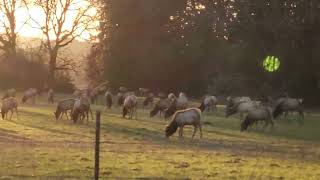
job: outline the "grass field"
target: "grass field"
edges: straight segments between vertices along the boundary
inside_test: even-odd
[[[100,170],[102,179],[128,179],[132,178],[143,179],[320,179],[320,114],[314,113],[307,113],[303,127],[297,123],[294,116],[289,117],[289,120],[280,119],[276,121],[274,129],[251,128],[248,132],[240,132],[238,116],[225,119],[223,110],[221,106],[218,113],[204,113],[203,118],[203,131],[204,138],[200,140],[198,133],[194,141],[190,140],[192,128],[185,128],[184,139],[178,139],[176,134],[170,139],[164,138],[164,129],[168,121],[157,117],[150,119],[148,115],[149,110],[139,109],[138,120],[121,119],[119,107],[108,111],[103,111],[101,129],[101,145]],[[38,105],[23,105],[19,107],[20,116],[18,121],[14,115],[12,121],[0,119],[0,179],[92,179],[94,163],[94,141],[95,125],[92,119],[89,124],[75,124],[67,120],[56,122],[53,118],[54,105],[48,105],[42,100]],[[102,109],[102,106],[93,106],[93,110]]]

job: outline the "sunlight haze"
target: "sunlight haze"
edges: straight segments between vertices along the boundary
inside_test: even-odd
[[[26,7],[22,7],[18,8],[15,14],[16,16],[16,33],[17,31],[19,36],[28,37],[42,38],[42,33],[40,29],[39,28],[39,24],[41,24],[42,25],[45,21],[45,15],[43,11],[40,7],[32,6],[29,5],[29,13],[27,8]],[[72,26],[72,24],[77,13],[73,11],[69,11],[64,26],[64,30],[70,30]],[[96,31],[90,30],[91,31],[85,30],[77,40],[81,41],[90,39],[90,35],[96,35],[97,33]],[[73,9],[87,5],[81,0],[79,0],[74,3]],[[93,16],[97,15],[96,14],[96,10],[97,9],[93,8],[88,12],[88,15]],[[0,22],[2,23],[5,18],[3,12],[0,12]],[[97,26],[99,22],[94,22],[93,21],[92,26]],[[0,26],[0,32],[3,32],[4,30],[3,26]],[[53,39],[55,38],[53,33],[50,34],[50,38]],[[79,32],[83,30],[84,29],[79,29]]]

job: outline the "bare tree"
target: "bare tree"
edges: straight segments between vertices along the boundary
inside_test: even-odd
[[[49,73],[48,82],[50,86],[53,86],[55,78],[55,72],[58,70],[74,70],[74,65],[70,59],[61,58],[58,56],[61,49],[62,48],[73,42],[76,38],[80,38],[84,32],[89,32],[97,28],[96,23],[96,16],[91,13],[95,10],[94,2],[87,0],[38,0],[34,5],[40,8],[42,12],[45,17],[44,22],[40,22],[35,18],[31,15],[32,20],[38,25],[38,27],[42,32],[44,36],[44,46],[48,53],[49,57]]]
[[[23,0],[0,0],[0,49],[3,50],[6,56],[15,57],[16,55],[17,33],[18,35],[19,30],[21,30],[22,26],[26,24],[28,20],[25,21],[21,27],[17,27],[16,18],[16,11],[20,8],[25,7],[27,1]]]

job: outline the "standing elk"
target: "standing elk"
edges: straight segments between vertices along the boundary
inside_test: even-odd
[[[18,100],[17,102],[16,98],[12,97],[7,97],[9,98],[6,98],[2,101],[1,112],[2,119],[6,119],[7,118],[7,114],[10,110],[11,113],[10,118],[11,121],[13,113],[15,110],[17,117],[18,120]]]
[[[113,101],[112,100],[112,95],[110,91],[109,90],[107,91],[106,92],[104,96],[105,96],[105,102],[106,108],[111,109]]]
[[[215,96],[205,96],[202,102],[205,107],[205,109],[209,111],[211,110],[212,112],[217,109],[218,100],[217,99]]]
[[[50,104],[54,104],[54,93],[53,89],[49,89],[48,94],[48,103]]]
[[[123,104],[123,118],[125,118],[128,113],[129,115],[129,119],[132,119],[133,118],[133,114],[135,114],[135,119],[137,119],[137,97],[134,95],[130,95],[126,97]]]

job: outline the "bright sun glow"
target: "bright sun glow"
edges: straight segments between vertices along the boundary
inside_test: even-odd
[[[18,8],[15,14],[16,18],[16,33],[17,31],[19,36],[30,37],[42,38],[43,36],[38,23],[40,23],[40,25],[44,24],[45,20],[45,16],[41,8],[33,6],[29,8],[29,13],[27,9],[27,8]],[[72,11],[70,11],[67,15],[66,21],[63,30],[70,30],[72,26],[76,13]],[[80,40],[88,40],[91,36],[92,35],[96,35],[98,31],[94,30],[84,30],[86,31],[82,32],[80,38],[77,39]],[[91,16],[95,16],[97,13],[96,9],[92,8],[87,14]],[[3,21],[5,18],[3,12],[0,12],[0,22],[4,22]],[[81,0],[77,0],[80,2],[76,2],[77,6],[81,6],[85,5]],[[98,26],[98,22],[92,22],[92,28],[93,26],[97,27]],[[50,33],[50,36],[53,40],[55,37],[53,33]],[[4,30],[3,26],[0,26],[0,32],[3,32]],[[83,31],[83,28],[79,28],[77,32],[79,32]],[[29,19],[31,15],[32,19]]]

